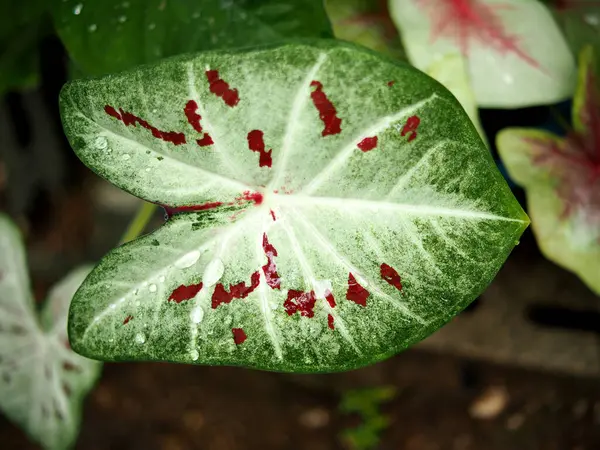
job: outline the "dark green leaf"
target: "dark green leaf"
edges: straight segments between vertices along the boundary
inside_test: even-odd
[[[44,31],[43,15],[45,4],[44,0],[34,0],[30,1],[8,1],[0,2],[0,95],[9,90],[30,88],[36,85],[39,77],[38,68],[39,52],[38,48],[39,40]]]
[[[72,57],[84,72],[92,75],[114,72],[182,53],[220,48],[267,44],[284,38],[331,37],[332,31],[321,0],[101,0],[55,0],[55,25]]]

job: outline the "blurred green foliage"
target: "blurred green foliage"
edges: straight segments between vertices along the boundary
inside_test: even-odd
[[[396,396],[396,388],[389,386],[381,386],[372,388],[353,390],[344,393],[339,408],[340,412],[344,414],[357,414],[361,419],[361,424],[357,427],[344,430],[341,435],[342,440],[351,450],[371,450],[377,447],[381,440],[381,435],[390,424],[390,419],[381,412],[381,408],[382,404],[390,401]]]

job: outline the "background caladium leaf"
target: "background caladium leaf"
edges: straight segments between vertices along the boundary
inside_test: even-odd
[[[433,332],[476,297],[492,279],[529,222],[457,100],[437,82],[415,69],[356,46],[333,41],[312,41],[253,49],[180,57],[123,74],[71,82],[62,90],[60,103],[65,132],[80,159],[99,174],[132,194],[166,206],[173,216],[161,229],[116,249],[103,259],[80,288],[71,306],[69,326],[71,345],[83,355],[104,360],[163,360],[188,363],[241,365],[279,371],[331,371],[349,369],[384,359]]]
[[[576,75],[575,62],[566,42],[546,6],[535,0],[389,0],[390,13],[400,32],[410,62],[425,72],[437,61],[449,53],[461,52],[467,59],[468,71],[478,106],[488,108],[515,108],[554,103],[570,97],[573,93]]]
[[[54,0],[54,21],[57,30],[71,56],[85,73],[93,75],[115,72],[170,56],[191,52],[221,48],[266,44],[286,38],[307,38],[332,37],[333,33],[323,5],[323,0],[131,0]]]
[[[461,104],[470,118],[483,140],[487,143],[487,138],[479,120],[479,112],[466,67],[466,61],[459,52],[447,54],[439,60],[430,65],[426,73],[444,85],[457,99]]]
[[[24,429],[32,439],[48,449],[65,449],[71,447],[78,434],[82,400],[96,380],[102,365],[75,354],[69,347],[67,336],[67,316],[69,304],[75,292],[92,268],[84,267],[75,270],[54,288],[43,306],[39,320],[32,300],[21,238],[17,230],[5,216],[0,215],[0,409],[6,416]]]
[[[578,89],[573,104],[573,131],[564,139],[545,132],[528,129],[507,129],[498,134],[497,143],[499,152],[512,178],[526,189],[528,200],[528,211],[532,219],[532,226],[540,248],[547,258],[574,272],[596,292],[600,295],[600,101],[597,78],[593,72],[594,60],[590,46],[581,53]]]
[[[596,0],[562,0],[554,2],[554,14],[562,30],[566,40],[574,54],[578,54],[587,46],[592,46],[597,55],[600,50],[600,1]],[[598,59],[595,60],[596,72],[600,72],[600,67]]]
[[[341,39],[358,44],[401,60],[406,60],[406,56],[397,30],[389,15],[387,0],[325,0],[326,11],[331,21],[336,38]]]

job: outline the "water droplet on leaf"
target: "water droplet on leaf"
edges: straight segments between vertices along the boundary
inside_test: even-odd
[[[95,24],[91,24],[88,28],[89,32],[95,32],[97,29],[97,25]]]
[[[122,157],[123,160],[128,160],[132,157],[128,154],[123,154]]]
[[[99,136],[95,139],[94,144],[94,146],[99,149],[102,150],[107,148],[108,144],[108,140],[103,136]]]
[[[191,310],[190,317],[192,321],[192,322],[197,324],[201,322],[203,318],[204,314],[204,310],[199,306]]]
[[[159,281],[162,283],[165,282],[166,279],[164,275],[162,275],[159,277]]]
[[[123,15],[119,17],[118,20],[121,23],[123,23],[127,21],[127,17]]]
[[[181,258],[177,261],[175,262],[175,266],[180,269],[185,269],[190,267],[195,264],[198,260],[200,256],[200,252],[196,250],[193,251],[188,253]]]
[[[83,8],[83,4],[80,3],[76,5],[73,10],[73,14],[78,15],[80,14]]]
[[[205,287],[210,287],[217,283],[218,279],[219,281],[223,275],[224,271],[224,265],[221,259],[216,258],[209,262],[209,263],[205,269],[202,279]]]
[[[199,357],[199,352],[197,350],[193,350],[191,354],[192,360],[196,361]]]
[[[156,292],[157,290],[157,286],[155,284],[151,284],[149,287],[149,291],[152,292]]]
[[[146,340],[146,338],[144,334],[142,333],[137,333],[135,337],[135,341],[139,344],[144,344]]]

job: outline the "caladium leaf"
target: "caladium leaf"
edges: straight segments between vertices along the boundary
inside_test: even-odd
[[[465,59],[458,53],[449,53],[426,69],[426,73],[444,85],[457,99],[461,104],[472,121],[483,140],[487,143],[487,139],[479,119],[479,113],[476,101],[467,72]]]
[[[48,449],[65,449],[71,447],[77,436],[79,426],[82,400],[94,383],[99,374],[101,366],[98,362],[89,360],[74,353],[69,347],[67,336],[67,315],[69,303],[78,287],[90,271],[92,267],[83,267],[74,271],[52,290],[38,320],[30,292],[22,243],[18,232],[6,217],[0,215],[0,409],[13,421],[24,429],[32,439]]]
[[[400,31],[409,60],[418,68],[425,71],[435,62],[449,53],[461,52],[467,60],[469,75],[478,105],[487,108],[514,108],[553,103],[569,98],[573,93],[576,75],[574,59],[561,33],[545,5],[535,0],[389,0],[391,16]]]
[[[356,46],[333,41],[318,41],[181,57],[119,75],[68,83],[61,94],[61,111],[66,134],[80,159],[104,178],[135,195],[166,206],[172,217],[159,230],[114,250],[101,261],[77,293],[71,306],[69,326],[72,348],[86,356],[106,360],[162,360],[191,363],[240,365],[279,371],[329,371],[349,369],[384,359],[431,333],[474,299],[493,278],[528,222],[463,109],[444,87],[419,71]]]
[[[387,0],[325,0],[326,11],[331,21],[336,38],[359,44],[371,49],[405,61],[406,56],[396,28],[389,15]]]
[[[587,46],[591,45],[597,53],[600,51],[600,1],[596,0],[561,0],[553,2],[555,17],[562,30],[566,40],[574,54],[578,54]],[[599,61],[596,61],[596,70],[600,70]]]
[[[232,47],[266,44],[286,38],[307,38],[332,37],[333,33],[323,5],[323,0],[156,0],[54,0],[54,21],[58,32],[71,56],[85,73],[94,75],[115,72],[171,56],[189,52]]]
[[[590,47],[582,51],[578,89],[573,104],[573,131],[563,139],[549,133],[527,129],[507,129],[498,134],[497,143],[499,152],[512,178],[527,190],[528,209],[532,219],[532,226],[541,250],[550,260],[578,274],[591,289],[600,294],[600,97],[598,93],[598,81],[591,69],[594,65]]]

